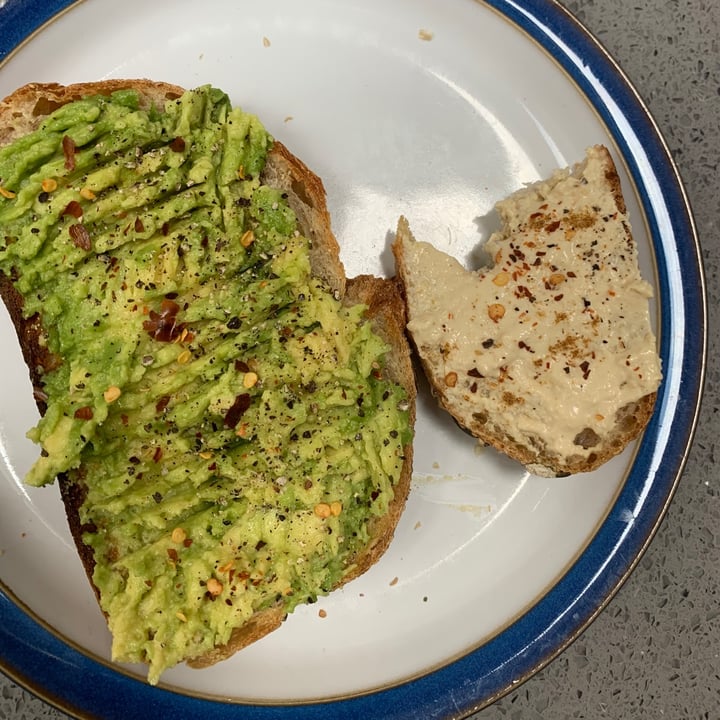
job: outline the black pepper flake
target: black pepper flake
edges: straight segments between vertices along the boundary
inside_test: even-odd
[[[225,427],[234,428],[237,424],[242,416],[250,406],[251,402],[250,394],[244,393],[237,396],[234,402],[225,415],[224,421]]]
[[[588,377],[590,373],[589,361],[583,361],[580,365],[580,369],[582,370],[583,374],[583,379],[587,380]]]
[[[484,377],[477,369],[477,368],[472,367],[467,373],[468,376],[480,379]]]
[[[490,338],[489,338],[484,341],[483,340],[482,346],[484,349],[488,349],[492,347],[494,344],[494,339]]]
[[[152,496],[154,500],[158,504],[162,502],[163,497],[161,493],[156,491]]]

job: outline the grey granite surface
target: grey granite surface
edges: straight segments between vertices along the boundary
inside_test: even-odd
[[[537,675],[491,706],[473,716],[474,720],[596,719],[713,720],[720,718],[720,469],[716,468],[716,444],[720,431],[720,365],[718,359],[720,285],[717,278],[720,257],[720,4],[715,0],[566,0],[565,4],[614,56],[641,94],[664,135],[680,169],[695,212],[707,274],[709,307],[709,358],[705,398],[696,438],[681,484],[663,524],[637,568],[606,609],[575,643]],[[0,720],[57,719],[67,717],[0,676]]]

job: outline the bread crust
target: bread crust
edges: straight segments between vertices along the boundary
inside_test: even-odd
[[[402,385],[408,397],[411,428],[415,419],[415,385],[408,343],[404,333],[405,305],[394,282],[368,276],[347,280],[340,257],[340,249],[332,231],[323,182],[305,164],[278,141],[273,142],[262,177],[262,181],[286,191],[289,204],[296,214],[301,230],[311,241],[311,266],[314,275],[322,279],[346,305],[362,303],[368,306],[367,319],[389,346],[387,376]],[[90,95],[109,94],[122,89],[133,89],[139,91],[143,108],[153,104],[162,109],[164,101],[182,96],[184,89],[175,85],[143,79],[82,83],[70,85],[32,83],[20,88],[0,102],[0,147],[36,129],[45,116],[63,105]],[[23,300],[13,286],[12,279],[0,272],[0,295],[8,308],[29,372],[38,409],[42,414],[45,410],[42,376],[62,362],[44,349],[42,319],[37,315],[26,319],[23,315]],[[387,513],[373,521],[371,528],[372,542],[349,563],[350,570],[337,587],[362,574],[382,556],[390,542],[404,507],[409,490],[412,472],[412,443],[405,447],[402,471]],[[187,661],[191,667],[204,668],[223,660],[278,628],[285,618],[285,609],[278,605],[255,613],[248,622],[234,630],[228,643]],[[99,601],[99,592],[92,581],[95,562],[92,549],[81,540],[85,533],[94,531],[94,527],[82,524],[79,513],[86,491],[81,470],[59,476],[58,480],[71,534],[89,581]]]

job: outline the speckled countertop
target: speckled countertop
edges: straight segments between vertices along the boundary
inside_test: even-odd
[[[605,610],[570,648],[517,690],[474,716],[472,720],[599,719],[720,719],[720,469],[716,468],[716,441],[720,434],[720,364],[718,360],[718,325],[720,245],[720,6],[717,0],[647,0],[631,3],[621,0],[566,0],[565,4],[607,48],[639,90],[666,139],[678,165],[694,209],[706,267],[710,313],[708,370],[704,403],[695,442],[680,486],[661,528],[634,573]],[[0,720],[58,719],[67,717],[0,676]]]

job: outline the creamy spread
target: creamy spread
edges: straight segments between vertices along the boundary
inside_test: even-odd
[[[485,247],[494,264],[473,273],[457,261],[425,242],[406,242],[402,248],[408,281],[409,329],[424,360],[432,364],[447,405],[481,422],[488,417],[511,434],[516,443],[564,456],[587,456],[615,426],[617,410],[656,390],[662,375],[649,316],[650,285],[641,278],[626,213],[620,211],[607,180],[601,150],[590,148],[587,161],[576,172],[558,171],[551,179],[526,188],[497,205],[504,228],[489,239]]]

